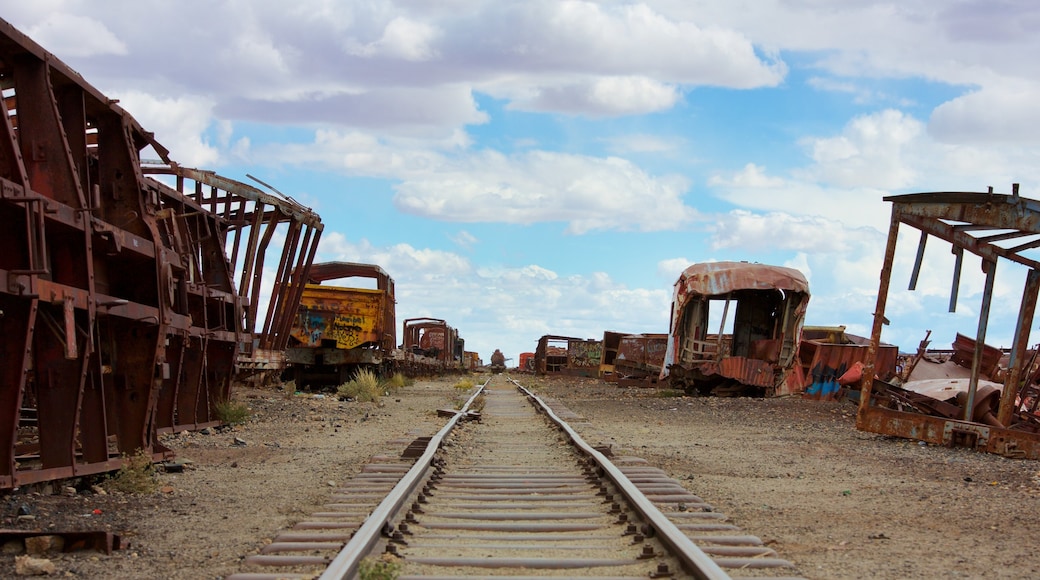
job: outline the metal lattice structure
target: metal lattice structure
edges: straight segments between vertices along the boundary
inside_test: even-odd
[[[126,456],[142,451],[157,459],[168,454],[155,437],[162,430],[194,429],[216,424],[215,405],[228,398],[239,358],[250,359],[256,348],[283,348],[301,283],[306,277],[322,226],[316,215],[297,204],[212,174],[178,167],[159,143],[122,109],[58,59],[0,19],[0,267],[0,489],[118,469]],[[265,254],[278,227],[286,232],[265,325],[253,336]],[[144,170],[140,153],[149,148],[162,160],[161,165]],[[172,185],[148,175],[170,173]]]

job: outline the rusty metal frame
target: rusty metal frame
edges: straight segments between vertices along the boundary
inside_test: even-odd
[[[264,196],[218,188],[189,195],[145,174],[140,153],[150,147],[166,167],[178,169],[166,150],[126,112],[68,67],[5,21],[0,22],[0,275],[0,489],[115,470],[122,466],[127,456],[143,452],[155,460],[173,455],[156,440],[160,430],[194,429],[217,424],[216,405],[229,396],[238,354],[252,343],[252,331],[244,325],[246,309],[260,288],[255,274],[249,291],[235,289],[233,265],[226,255],[227,233],[250,224],[272,223],[293,206],[280,199],[273,215],[242,208],[248,197],[256,209]],[[291,236],[310,251],[301,253],[283,286],[292,289],[292,274],[305,275],[316,243],[316,216],[304,219],[302,211]],[[255,254],[246,260],[259,272],[266,247],[249,244]],[[285,322],[274,319],[265,333],[276,346]],[[292,250],[285,250],[282,264],[292,263]],[[284,296],[277,304],[288,305],[292,296]]]
[[[1022,253],[1040,246],[1040,202],[1020,197],[1018,185],[1014,184],[1010,195],[992,193],[948,192],[922,193],[885,197],[893,206],[869,349],[864,364],[864,377],[857,418],[857,427],[862,430],[920,440],[935,444],[969,446],[978,450],[1013,457],[1040,459],[1040,434],[1016,429],[1016,398],[1028,373],[1026,351],[1040,287],[1040,263]],[[886,408],[875,392],[875,367],[890,286],[900,224],[905,224],[920,230],[921,236],[908,290],[914,290],[923,261],[925,245],[929,235],[949,242],[957,259],[951,291],[950,311],[955,309],[964,250],[980,257],[986,280],[981,305],[965,415],[958,419],[926,415]],[[1028,267],[1005,383],[996,418],[1003,427],[969,421],[979,380],[997,265],[1002,259]]]
[[[555,374],[574,376],[594,377],[598,376],[603,356],[603,341],[599,340],[555,335],[544,335],[538,339],[535,352],[534,363],[536,373],[540,375]],[[553,357],[550,352],[550,348],[555,348],[550,343],[566,343],[566,351],[562,364],[550,362],[550,358],[560,358],[559,355]]]
[[[803,390],[804,383],[797,357],[801,331],[810,296],[808,281],[800,271],[791,268],[744,262],[711,262],[691,265],[684,270],[675,284],[667,347],[660,380],[668,379],[673,387],[704,393],[753,387],[767,396],[789,395]],[[710,304],[723,301],[723,310],[718,332],[713,334],[709,324],[714,311]],[[731,308],[733,312],[733,333],[725,332]],[[774,309],[780,309],[775,320],[766,320],[774,314]],[[755,334],[752,330],[760,327],[766,331]]]
[[[459,336],[459,332],[442,319],[432,318],[413,318],[402,321],[402,358],[396,363],[407,374],[414,375],[429,372],[437,372],[463,369],[464,340]],[[436,336],[441,336],[443,347],[436,352],[429,352],[431,346],[422,344],[427,340],[431,340]]]
[[[284,354],[306,282],[312,277],[311,269],[323,228],[320,218],[315,212],[287,196],[269,194],[253,186],[204,170],[179,166],[175,163],[144,164],[144,175],[172,178],[174,188],[209,213],[220,217],[227,256],[234,279],[238,280],[237,295],[244,307],[244,328],[254,336],[240,347],[236,362],[236,378],[241,381],[260,382],[275,380],[285,365]],[[270,294],[262,317],[260,299],[266,275],[272,274],[264,266],[277,233],[283,238]]]

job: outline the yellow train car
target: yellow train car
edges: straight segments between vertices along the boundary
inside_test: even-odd
[[[361,368],[369,368],[381,374],[389,369],[396,340],[394,281],[380,266],[345,262],[329,262],[312,265],[309,282],[303,290],[297,318],[291,329],[286,356],[289,377],[295,379],[298,386],[337,385],[347,381]],[[323,283],[328,281],[354,278],[368,279],[370,287],[350,287]]]

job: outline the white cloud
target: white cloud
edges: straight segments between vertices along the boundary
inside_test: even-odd
[[[677,281],[682,272],[695,262],[685,257],[661,260],[657,262],[657,275],[672,284]]]
[[[645,77],[607,77],[603,78],[592,78],[585,82],[566,85],[554,85],[535,92],[528,98],[519,98],[512,103],[509,108],[518,110],[560,112],[598,116],[636,115],[671,109],[681,97],[676,88]]]
[[[319,131],[314,144],[267,149],[260,157],[274,163],[298,163],[357,175],[390,178],[397,181],[394,203],[401,211],[437,220],[463,222],[498,222],[528,224],[546,221],[565,222],[569,233],[580,234],[595,230],[660,231],[682,228],[697,218],[698,213],[682,200],[688,186],[685,179],[676,175],[656,176],[650,175],[628,160],[615,157],[604,158],[542,151],[527,151],[508,156],[494,151],[460,152],[448,155],[382,141],[369,134]]]
[[[211,114],[212,102],[205,98],[186,96],[175,98],[158,98],[145,93],[131,91],[118,94],[121,105],[144,127],[155,134],[157,141],[170,150],[171,157],[182,165],[206,168],[211,167],[219,162],[219,153],[216,147],[205,140],[203,134],[214,122]],[[226,127],[217,130],[227,131]]]
[[[796,170],[793,178],[783,178],[769,175],[765,168],[750,164],[733,175],[717,175],[708,180],[714,195],[738,207],[768,213],[787,224],[778,227],[790,227],[792,219],[804,226],[813,225],[812,230],[830,232],[848,227],[872,226],[879,229],[886,229],[891,210],[881,201],[886,191],[863,188],[845,190],[838,188],[827,188],[802,175],[811,171]],[[740,242],[740,237],[746,234],[742,229],[754,225],[753,230],[761,231],[769,228],[766,217],[745,212],[736,212],[721,218],[720,225],[714,229],[716,247],[753,246],[746,242]],[[811,232],[801,232],[802,241],[780,241],[781,245],[801,248],[820,236]],[[766,243],[766,248],[775,244],[768,236],[756,235],[752,239]]]
[[[469,249],[479,242],[478,238],[477,238],[465,230],[461,230],[450,239],[457,245],[463,248]]]
[[[101,55],[124,55],[128,53],[128,46],[121,40],[103,23],[93,18],[59,11],[46,13],[42,20],[26,28],[24,32],[48,51],[68,57],[89,57]]]
[[[607,145],[612,152],[619,155],[623,155],[631,153],[641,154],[648,153],[671,153],[679,149],[684,143],[684,139],[677,137],[673,137],[648,134],[628,134],[607,139]]]
[[[1029,81],[1016,81],[996,83],[942,104],[934,110],[928,125],[929,133],[944,142],[957,143],[983,142],[990,143],[1017,143],[1036,144],[1040,128],[1040,110],[1036,105],[1040,97],[1040,83]]]
[[[386,24],[382,37],[377,41],[360,46],[350,46],[348,43],[347,52],[368,58],[376,56],[384,56],[416,62],[426,61],[438,56],[437,51],[434,44],[440,34],[435,27],[425,23],[402,17],[395,17]]]
[[[811,171],[818,180],[841,188],[864,187],[883,189],[898,189],[913,183],[917,176],[915,168],[912,164],[914,157],[905,153],[919,143],[925,129],[922,123],[898,111],[889,109],[878,113],[856,117],[848,123],[840,136],[811,140],[812,156],[817,165]]]
[[[499,221],[530,224],[539,221],[560,221],[568,223],[567,232],[579,234],[593,230],[658,231],[682,227],[695,218],[696,212],[681,200],[687,184],[678,177],[654,178],[630,162],[619,158],[602,158],[535,151],[508,157],[494,152],[482,152],[421,174],[413,174],[397,187],[394,203],[403,211],[435,219],[458,221]]]

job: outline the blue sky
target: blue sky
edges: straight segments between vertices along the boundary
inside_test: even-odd
[[[545,333],[599,339],[604,331],[666,332],[673,283],[688,264],[713,260],[744,260],[797,267],[808,277],[812,291],[807,324],[847,326],[854,334],[869,335],[890,209],[884,195],[941,190],[1010,192],[1011,182],[1021,183],[1024,197],[1040,198],[1040,36],[1040,4],[990,1],[870,3],[859,0],[690,1],[444,0],[440,2],[299,0],[295,2],[0,0],[0,14],[130,111],[184,165],[210,169],[243,182],[252,174],[317,210],[326,226],[317,259],[377,262],[397,280],[398,319],[425,316],[447,319],[486,361],[495,347],[515,358]],[[904,292],[915,243],[904,241],[894,275],[884,339],[909,351],[931,328],[934,347],[946,347],[958,332],[975,334],[982,286],[977,258],[967,258],[956,314],[946,313],[954,263],[946,245],[931,242],[917,292]],[[1009,347],[1025,272],[1001,265],[988,343]]]

